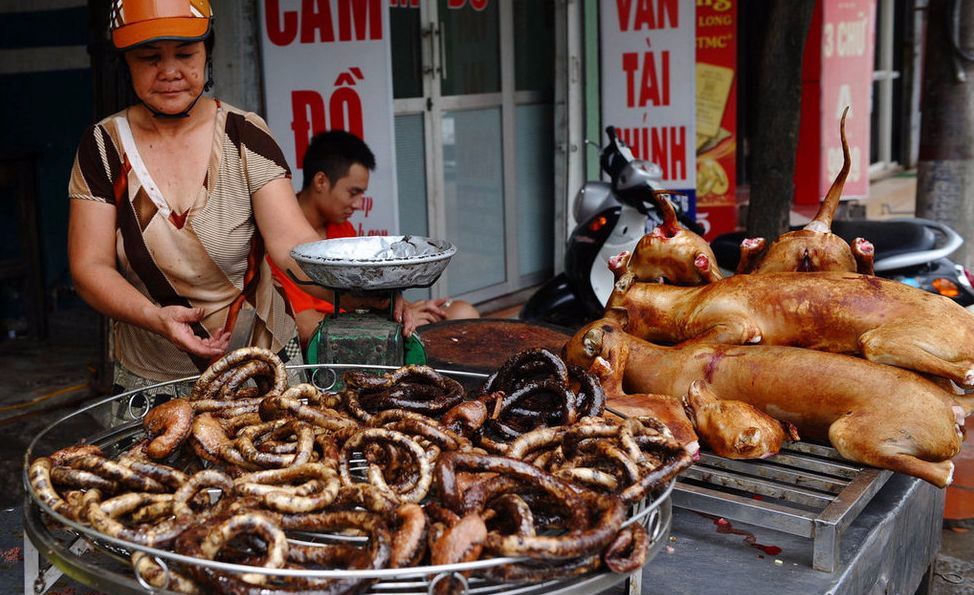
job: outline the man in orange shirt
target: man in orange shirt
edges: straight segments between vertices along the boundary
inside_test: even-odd
[[[374,155],[365,142],[349,132],[334,130],[318,134],[313,137],[306,151],[303,164],[304,179],[302,188],[297,195],[298,201],[304,215],[322,240],[357,236],[356,230],[349,219],[355,211],[362,208],[363,198],[376,163]],[[305,347],[324,316],[335,312],[332,304],[309,295],[301,289],[277,267],[271,262],[273,274],[284,290],[293,310],[301,343]],[[403,303],[413,316],[405,316],[403,335],[409,337],[417,326],[446,319],[479,317],[479,313],[467,302],[445,298]]]

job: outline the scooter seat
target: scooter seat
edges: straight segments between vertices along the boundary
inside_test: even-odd
[[[908,220],[836,220],[832,224],[832,232],[850,243],[857,237],[865,238],[872,243],[875,249],[875,261],[897,255],[934,249],[938,238],[932,230],[920,222]],[[740,255],[740,243],[745,237],[745,232],[739,231],[719,235],[710,243],[721,268],[731,271],[736,270]],[[802,226],[793,226],[792,231],[802,229]]]
[[[936,248],[937,236],[931,229],[919,222],[902,220],[886,221],[864,220],[838,220],[833,222],[832,231],[850,243],[857,237],[865,238],[872,243],[875,249],[875,259],[878,260],[900,254],[930,250]]]

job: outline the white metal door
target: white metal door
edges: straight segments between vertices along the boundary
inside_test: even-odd
[[[395,0],[391,8],[398,172],[401,232],[427,234],[452,241],[459,250],[434,293],[458,296],[476,302],[491,299],[539,281],[551,273],[553,188],[552,82],[553,78],[553,0]]]

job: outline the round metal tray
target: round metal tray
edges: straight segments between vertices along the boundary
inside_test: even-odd
[[[226,572],[262,573],[267,575],[324,578],[378,579],[367,592],[387,594],[430,593],[434,582],[455,573],[474,572],[467,581],[468,593],[568,594],[597,592],[613,586],[629,576],[602,571],[575,578],[552,580],[535,583],[500,583],[477,576],[476,570],[522,561],[522,558],[496,557],[466,563],[393,569],[363,570],[319,570],[267,569],[195,558],[110,537],[55,512],[37,498],[27,478],[28,462],[49,452],[38,453],[38,443],[55,435],[62,444],[52,450],[82,441],[99,446],[111,457],[142,438],[143,432],[140,419],[147,410],[145,392],[196,378],[192,377],[123,393],[97,401],[64,416],[39,432],[25,452],[23,481],[25,486],[24,526],[25,534],[44,557],[66,574],[82,584],[114,593],[171,592],[163,589],[151,589],[136,579],[129,563],[130,554],[138,549],[154,557],[158,561],[211,567]],[[647,563],[665,546],[671,526],[671,493],[675,484],[674,480],[654,494],[633,506],[624,525],[638,522],[647,527],[650,539]],[[80,416],[90,415],[103,407],[114,412],[123,411],[140,418],[82,437],[61,431],[77,423]],[[292,369],[307,369],[316,385],[325,390],[332,389],[344,369],[394,370],[394,367],[369,365],[325,364],[319,365],[287,366]],[[488,375],[461,371],[437,370],[461,381],[482,381]]]
[[[428,287],[437,281],[456,251],[455,246],[449,242],[416,236],[381,236],[342,238],[305,243],[294,247],[290,253],[302,269],[314,282],[331,289],[368,291],[402,289],[414,287]]]

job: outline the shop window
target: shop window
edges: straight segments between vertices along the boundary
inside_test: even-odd
[[[909,8],[909,0],[877,0],[876,5],[873,83],[872,88],[870,140],[870,177],[880,176],[891,170],[899,169],[905,160],[904,149],[907,137],[901,124],[903,111],[903,54],[901,48],[904,37],[904,15]]]

